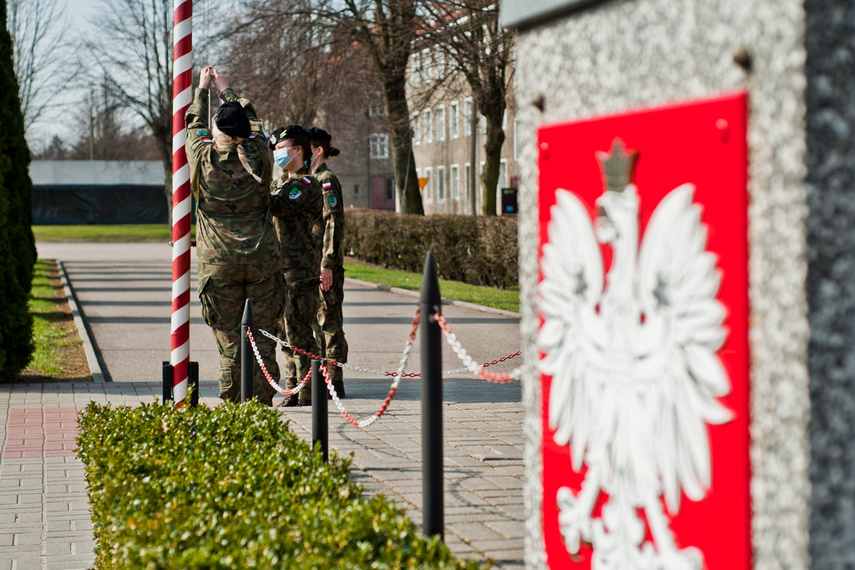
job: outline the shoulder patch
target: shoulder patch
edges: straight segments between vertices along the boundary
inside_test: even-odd
[[[338,204],[337,199],[335,196],[329,196],[327,199],[328,204],[331,208],[335,208]]]
[[[301,179],[302,182],[307,185],[311,185],[312,180],[309,177],[303,176]]]
[[[290,200],[295,200],[299,198],[302,194],[303,193],[300,189],[296,188],[292,188],[290,191],[288,196]]]
[[[324,182],[323,185],[322,184],[324,190],[330,189],[332,186],[331,182]]]
[[[209,143],[213,143],[213,140],[211,139],[207,139],[203,138],[202,141],[202,142]]]
[[[207,136],[207,134],[208,134],[206,129],[197,129],[194,133],[198,136]]]

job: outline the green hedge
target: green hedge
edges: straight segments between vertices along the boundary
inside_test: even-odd
[[[35,246],[32,231],[32,186],[28,171],[29,153],[24,135],[24,124],[18,97],[18,88],[13,66],[12,42],[6,26],[6,1],[0,0],[0,13],[2,17],[0,28],[0,123],[3,127],[0,131],[0,301],[0,381],[8,381],[27,365],[33,351],[32,333],[33,321],[28,309],[28,302],[36,256]]]
[[[347,209],[344,252],[358,259],[384,267],[422,273],[425,255],[429,249],[433,252],[440,278],[503,288],[518,282],[518,248],[517,221],[515,217],[499,217],[440,215],[422,216],[367,210]]]
[[[349,479],[349,462],[332,453],[329,465],[323,462],[321,454],[291,432],[275,411],[253,402],[245,405],[224,404],[215,408],[175,409],[170,405],[146,405],[136,408],[89,405],[79,418],[78,454],[85,466],[96,545],[96,568],[180,568],[184,569],[285,568],[379,568],[478,568],[476,561],[458,561],[438,538],[425,539],[413,523],[384,497],[361,498],[361,488]]]

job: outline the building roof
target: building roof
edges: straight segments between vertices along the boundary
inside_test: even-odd
[[[99,185],[132,185],[161,186],[165,183],[163,163],[159,161],[37,161],[30,162],[29,172],[34,186]]]

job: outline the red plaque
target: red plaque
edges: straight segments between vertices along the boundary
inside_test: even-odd
[[[540,231],[538,305],[541,322],[538,338],[542,391],[543,530],[549,567],[608,570],[677,569],[749,569],[751,560],[750,529],[749,403],[746,95],[742,94],[540,128]]]

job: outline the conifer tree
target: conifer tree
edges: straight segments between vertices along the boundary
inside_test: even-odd
[[[36,256],[36,252],[32,229],[32,185],[28,170],[29,152],[24,135],[24,124],[14,71],[12,42],[7,27],[7,0],[0,0],[0,82],[0,147],[0,381],[8,381],[28,364],[33,350],[32,339],[33,321],[28,309],[28,301]]]

